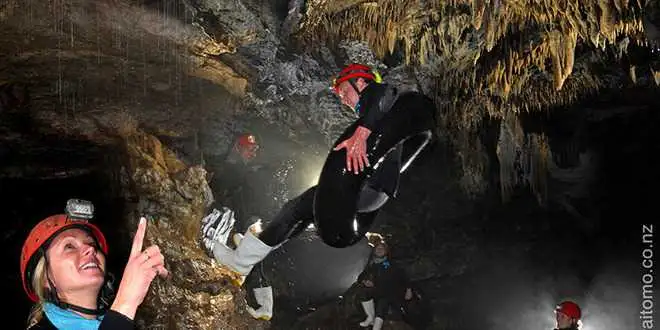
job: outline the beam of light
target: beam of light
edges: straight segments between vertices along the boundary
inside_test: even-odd
[[[629,262],[613,262],[596,276],[592,282],[581,306],[583,314],[581,330],[605,330],[636,329],[640,328],[639,312],[641,300],[639,294],[639,281],[636,276],[634,260]]]
[[[295,157],[295,169],[289,173],[291,178],[289,188],[289,192],[295,195],[299,194],[312,187],[317,185],[325,161],[325,157],[309,153],[303,153]]]
[[[318,184],[318,179],[319,179],[323,164],[314,164],[319,166],[313,166],[309,165],[304,171],[303,173],[304,179],[303,181],[305,185],[304,189],[305,189],[309,188]]]
[[[634,269],[634,264],[614,262],[601,270],[585,290],[584,296],[574,297],[558,297],[548,292],[543,292],[532,295],[533,291],[525,292],[520,298],[527,297],[532,298],[527,301],[527,307],[514,323],[522,325],[526,329],[553,329],[556,325],[555,316],[553,310],[557,303],[564,300],[573,300],[582,308],[582,317],[579,330],[623,330],[639,328],[639,311],[640,301],[634,272],[628,272],[627,269]],[[567,283],[557,283],[547,289],[567,287]],[[507,300],[512,298],[508,295]],[[507,321],[506,317],[503,321]]]

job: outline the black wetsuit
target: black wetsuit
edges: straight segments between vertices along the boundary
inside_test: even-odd
[[[287,202],[280,211],[266,226],[259,238],[269,246],[275,246],[290,238],[298,235],[310,224],[314,221],[314,212],[313,208],[316,186],[310,188],[297,197]],[[408,107],[404,102],[396,102],[399,94],[396,88],[386,84],[371,83],[361,93],[357,108],[359,125],[369,129],[373,132],[377,130],[379,120],[383,118],[385,114],[396,107]],[[388,154],[383,163],[373,175],[367,179],[367,184],[376,192],[383,192],[390,197],[395,197],[398,189],[402,149],[400,145],[396,150]]]
[[[379,263],[371,262],[358,277],[358,288],[357,296],[360,301],[365,301],[373,299],[375,304],[375,316],[385,319],[391,309],[393,312],[399,312],[404,303],[406,290],[410,287],[410,282],[404,270],[396,265],[392,264],[389,259]],[[373,282],[373,287],[366,287],[362,282],[366,280]]]

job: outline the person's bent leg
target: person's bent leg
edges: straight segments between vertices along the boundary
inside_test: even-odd
[[[310,188],[294,199],[287,202],[276,216],[266,226],[259,236],[260,239],[269,246],[276,246],[295,236],[299,235],[314,219],[313,212],[313,208],[316,186]]]
[[[376,330],[380,330],[383,326],[384,320],[387,315],[390,306],[390,302],[386,298],[382,297],[378,297],[375,302],[375,316],[372,329]]]
[[[247,276],[255,265],[266,257],[273,249],[272,247],[264,244],[249,228],[234,251],[224,244],[216,244],[213,248],[213,255],[216,261],[220,264],[228,267],[235,272],[243,276]]]
[[[216,244],[213,248],[213,253],[215,260],[219,263],[228,267],[243,276],[248,275],[254,266],[259,262],[266,258],[269,253],[287,240],[295,235],[299,234],[306,225],[313,221],[313,203],[315,191],[314,186],[296,198],[287,202],[273,220],[267,224],[265,229],[261,233],[257,233],[252,229],[254,225],[250,226],[243,237],[234,240],[238,243],[235,251],[224,244]]]
[[[359,324],[362,327],[367,327],[373,324],[375,315],[375,308],[373,296],[373,289],[364,286],[361,284],[357,286],[356,297],[360,302],[362,307],[367,317]]]

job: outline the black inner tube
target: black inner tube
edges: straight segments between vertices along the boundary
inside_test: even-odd
[[[369,162],[373,165],[357,175],[347,171],[345,167],[345,150],[331,151],[327,158],[320,176],[314,202],[314,219],[317,232],[325,243],[333,247],[342,248],[355,244],[362,239],[373,223],[377,214],[386,201],[376,200],[370,205],[360,200],[365,188],[366,179],[372,176],[385,159],[398,145],[403,144],[404,155],[400,173],[405,172],[430,141],[433,135],[435,108],[431,100],[418,93],[410,93],[401,96],[393,107],[379,123],[378,129],[371,134],[367,142]],[[346,129],[342,135],[338,138],[333,147],[350,137],[361,122],[358,120]],[[361,208],[367,212],[360,212]]]

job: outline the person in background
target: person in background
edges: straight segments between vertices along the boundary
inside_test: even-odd
[[[120,285],[115,295],[110,275],[106,268],[106,257],[109,251],[108,244],[100,229],[85,219],[66,214],[56,214],[48,217],[40,222],[32,229],[23,245],[20,261],[21,278],[26,295],[35,303],[28,319],[27,329],[134,329],[134,319],[138,306],[143,302],[151,283],[157,275],[165,277],[169,274],[164,265],[164,257],[157,246],[153,245],[143,250],[142,246],[146,228],[146,220],[141,218]]]
[[[236,136],[231,146],[221,161],[215,169],[218,175],[214,177],[212,182],[214,189],[218,194],[217,199],[228,205],[234,205],[234,208],[239,218],[247,218],[246,202],[252,199],[256,192],[250,183],[272,173],[261,173],[264,166],[256,161],[260,153],[260,146],[259,142],[254,134],[249,132],[243,132]]]
[[[579,306],[574,302],[570,301],[564,301],[557,305],[555,309],[556,321],[556,326],[555,330],[578,330],[580,327],[581,310]]]
[[[389,247],[384,241],[380,241],[375,244],[372,257],[369,263],[362,273],[358,277],[358,297],[364,310],[367,318],[359,324],[362,328],[372,326],[372,330],[381,330],[384,321],[390,310],[400,310],[405,300],[409,300],[413,298],[413,293],[408,278],[402,269],[392,264],[389,258]]]
[[[227,162],[234,164],[238,164],[247,165],[257,156],[257,152],[259,149],[259,145],[257,141],[255,136],[251,133],[243,133],[238,135],[232,147],[228,153],[226,159]]]
[[[224,188],[221,197],[225,203],[235,205],[235,210],[224,207],[220,210],[215,210],[202,221],[201,236],[203,245],[207,246],[207,251],[212,250],[212,246],[218,241],[227,243],[229,233],[233,230],[236,222],[235,213],[248,217],[245,207],[246,201],[252,198],[254,193],[254,187],[249,183],[267,175],[272,176],[272,168],[256,162],[260,145],[255,135],[250,132],[244,132],[236,136],[231,147],[225,156],[222,177],[218,183]],[[256,274],[260,278],[259,285],[247,291],[247,312],[256,319],[271,320],[274,302],[272,286],[263,284],[264,273]],[[238,234],[232,236],[232,241],[235,246],[239,245],[244,235]],[[243,281],[241,281],[238,285],[243,286]]]

